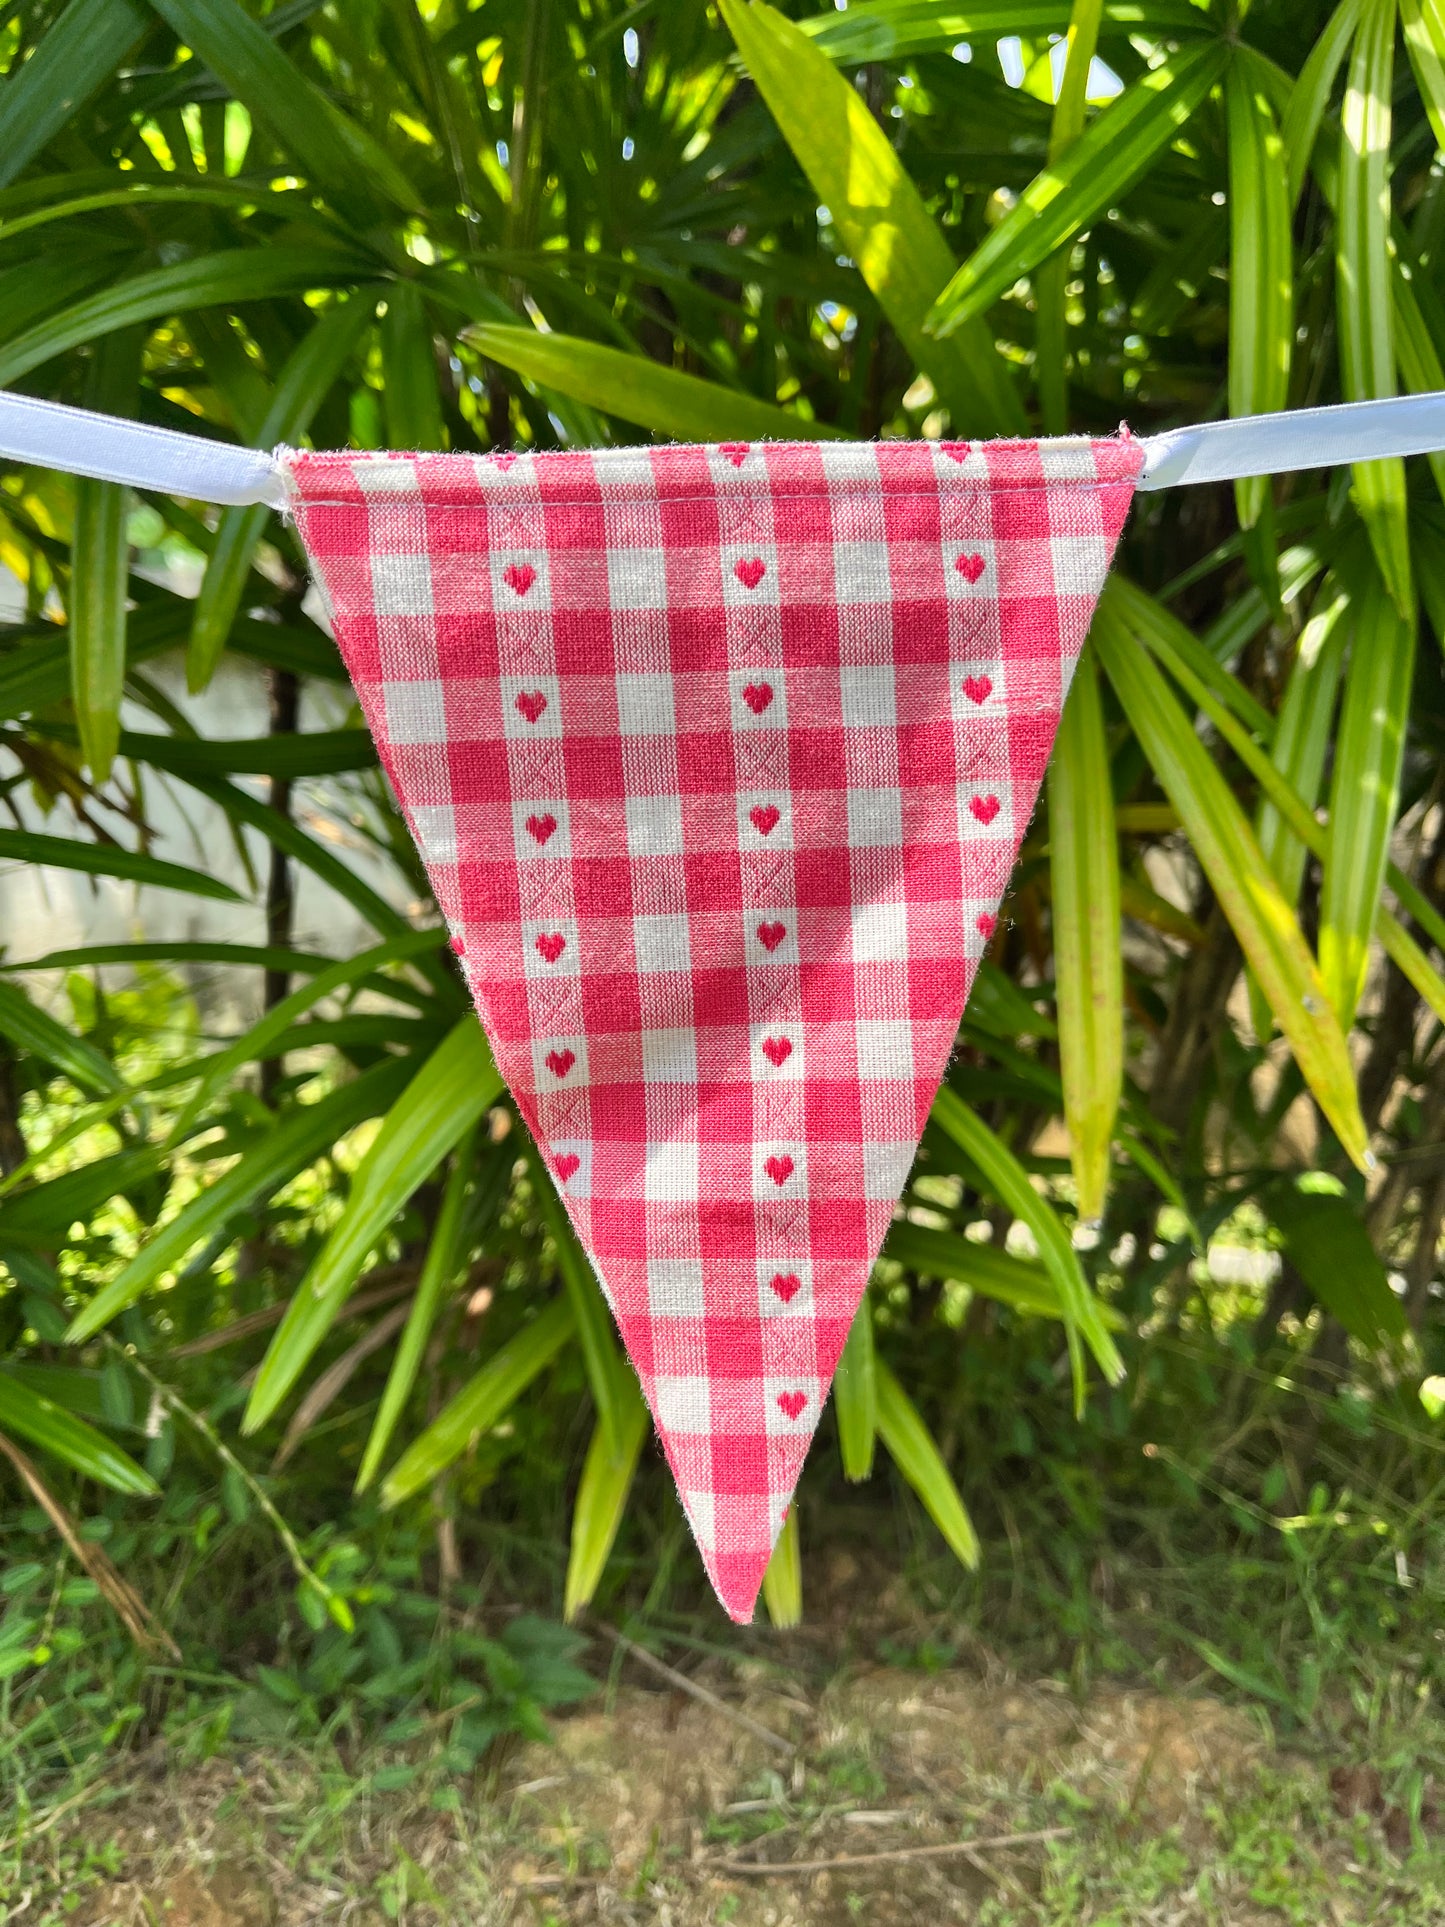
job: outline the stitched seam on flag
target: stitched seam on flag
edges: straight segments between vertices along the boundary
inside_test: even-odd
[[[925,481],[884,482],[876,475],[830,476],[807,488],[775,486],[762,478],[771,502],[801,501],[831,502],[841,496],[881,494],[886,501],[939,497],[939,493],[974,493],[986,497],[1025,492],[1056,497],[1063,490],[1091,493],[1117,487],[1135,488],[1144,460],[1141,443],[1104,438],[1079,444],[1079,452],[1138,453],[1136,465],[1116,475],[1085,474],[1014,478],[938,470]],[[514,481],[509,475],[490,488],[473,481],[470,494],[426,496],[427,510],[472,511],[505,497],[525,479],[535,486],[539,478],[529,470]],[[645,482],[611,479],[608,485],[617,497],[630,496],[669,507],[723,500],[717,490],[674,494]],[[384,468],[400,462],[400,457],[386,454],[345,456],[305,451],[292,459],[293,469],[344,462],[351,468],[365,464]],[[583,493],[547,491],[541,498],[541,507],[597,507],[596,490]],[[471,456],[457,453],[411,457],[433,487],[441,464],[474,460]],[[308,507],[357,507],[359,498],[306,494]],[[986,458],[991,450],[1022,450],[1035,444],[977,443],[972,452]],[[592,459],[609,454],[631,456],[653,453],[650,449],[585,451]],[[535,466],[564,451],[531,451],[530,462]],[[759,444],[755,447],[818,449],[822,444]],[[934,444],[904,444],[932,448]]]
[[[986,499],[1004,493],[1030,493],[1055,497],[1063,490],[1080,490],[1092,495],[1103,489],[1127,487],[1132,493],[1138,484],[1136,474],[1126,473],[1117,476],[1063,477],[1034,480],[991,480],[984,476],[940,476],[933,486],[880,485],[875,481],[845,481],[812,489],[780,489],[773,494],[774,502],[811,501],[823,503],[842,494],[879,492],[886,501],[937,498],[941,493],[968,492]],[[517,485],[510,479],[493,489],[480,489],[471,497],[424,497],[427,510],[471,512],[495,502]],[[700,493],[651,495],[638,484],[624,484],[640,501],[654,500],[667,507],[716,502],[719,496]],[[598,507],[596,494],[556,494],[549,492],[542,498],[542,507]],[[355,508],[362,505],[358,497],[306,496],[309,507]],[[357,456],[357,463],[381,458]],[[433,461],[450,460],[445,456],[436,456]]]
[[[731,449],[764,452],[775,457],[846,453],[857,448],[875,449],[897,444],[883,441],[828,442],[803,439],[782,440],[763,437],[740,443],[674,443],[638,444],[575,450],[526,449],[515,451],[488,450],[465,454],[465,459],[495,462],[499,455],[505,458],[509,467],[518,460],[544,455],[586,455],[593,468],[605,469],[625,464],[658,448],[690,448],[710,456]],[[1073,435],[1048,438],[1004,437],[970,441],[954,438],[912,440],[908,445],[950,452],[962,448],[974,453],[985,452],[1030,454],[1047,445],[1051,452],[1084,453],[1100,447],[1143,450],[1143,445],[1126,427],[1111,435]],[[346,462],[360,458],[354,451],[281,449],[278,453],[293,459],[300,457],[317,462]],[[429,458],[435,451],[375,450],[362,452],[362,458],[398,462]]]

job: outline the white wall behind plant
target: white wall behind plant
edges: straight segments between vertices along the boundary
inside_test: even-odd
[[[249,900],[234,904],[52,868],[0,863],[0,945],[8,959],[26,959],[91,943],[214,941],[261,944],[266,940],[264,894],[271,852],[258,831],[243,831],[261,888],[253,895],[221,810],[176,779],[145,771],[145,815],[154,833],[151,854],[222,878]],[[206,738],[254,738],[268,733],[268,696],[265,673],[255,665],[226,658],[209,688],[198,697],[187,694],[180,652],[147,664],[147,671]],[[393,867],[375,857],[351,825],[345,778],[298,781],[293,790],[292,814],[401,910],[414,910]],[[296,882],[295,947],[342,957],[378,939],[354,909],[300,866],[293,866]],[[243,1013],[260,1007],[260,973],[194,965],[185,971],[203,1004]],[[305,732],[344,724],[352,701],[348,688],[317,682],[303,687],[300,726]],[[27,827],[54,835],[85,835],[64,800],[45,813],[27,786],[15,798]],[[136,847],[134,828],[112,813],[103,820],[128,847]],[[128,707],[122,719],[128,728],[156,730],[155,718]],[[236,778],[237,782],[263,798],[268,786],[258,779]],[[31,979],[32,989],[43,990],[46,979]]]

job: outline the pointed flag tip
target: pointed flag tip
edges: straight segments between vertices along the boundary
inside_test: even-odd
[[[744,1626],[753,1623],[758,1599],[771,1554],[754,1552],[742,1555],[710,1556],[704,1553],[704,1565],[716,1596],[732,1622]]]

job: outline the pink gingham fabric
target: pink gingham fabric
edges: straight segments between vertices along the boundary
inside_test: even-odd
[[[1040,443],[743,444],[488,456],[295,454],[287,462],[293,510],[384,765],[424,858],[497,1059],[594,1265],[643,1388],[713,1586],[734,1619],[748,1620],[849,1329],[907,1175],[1043,776],[1066,690],[1143,461],[1125,437]]]

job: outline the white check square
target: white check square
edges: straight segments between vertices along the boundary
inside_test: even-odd
[[[855,540],[837,543],[834,552],[835,592],[839,603],[845,605],[863,603],[887,604],[891,597],[891,579],[888,544],[882,541]]]
[[[689,920],[685,914],[638,915],[633,919],[634,949],[639,972],[649,974],[672,972],[687,972],[690,968]]]
[[[913,1074],[911,1022],[901,1019],[860,1019],[855,1024],[859,1078],[865,1081],[888,1080],[911,1080]]]
[[[666,553],[661,547],[612,545],[607,550],[608,594],[611,609],[618,612],[665,608],[668,603]]]
[[[843,666],[840,675],[840,690],[843,722],[846,728],[894,728],[897,722],[894,671],[891,665]]]
[[[641,1040],[644,1082],[648,1084],[677,1083],[697,1083],[696,1033],[692,1028],[642,1029]]]
[[[1092,599],[1097,583],[1106,571],[1111,546],[1103,534],[1080,533],[1052,536],[1049,543],[1053,572],[1053,590],[1060,596],[1073,594],[1084,595]]]
[[[673,679],[667,674],[620,672],[616,677],[619,732],[624,736],[673,736],[676,730]]]
[[[703,1269],[699,1260],[650,1260],[647,1266],[648,1301],[651,1314],[655,1317],[701,1319],[705,1316]]]
[[[715,1496],[712,1491],[698,1489],[679,1485],[679,1497],[698,1543],[702,1546],[710,1548],[716,1543],[715,1506]]]
[[[884,963],[906,961],[908,954],[908,926],[907,905],[901,901],[884,900],[854,904],[851,913],[853,959],[855,963]]]
[[[449,805],[415,805],[411,812],[412,826],[427,863],[452,864],[458,859],[455,812]]]
[[[902,845],[902,794],[898,788],[857,788],[848,790],[847,801],[849,843],[852,848],[896,848]]]
[[[666,1141],[649,1143],[646,1149],[644,1167],[644,1196],[647,1201],[662,1203],[695,1202],[698,1196],[698,1147],[696,1143]]]
[[[629,796],[624,803],[629,854],[636,857],[681,855],[684,849],[681,800],[677,795]]]
[[[899,1142],[866,1141],[863,1145],[864,1198],[893,1203],[898,1198],[913,1161],[915,1146],[911,1140]]]
[[[384,686],[386,723],[390,741],[396,745],[446,742],[446,718],[445,685],[439,680],[417,680],[413,681],[388,681]]]
[[[660,1375],[654,1379],[652,1390],[654,1411],[658,1424],[668,1429],[689,1433],[706,1433],[710,1428],[711,1406],[709,1381],[703,1376],[672,1376]]]
[[[430,564],[426,555],[380,552],[371,557],[371,573],[377,618],[391,616],[430,616],[433,610],[433,602]]]

